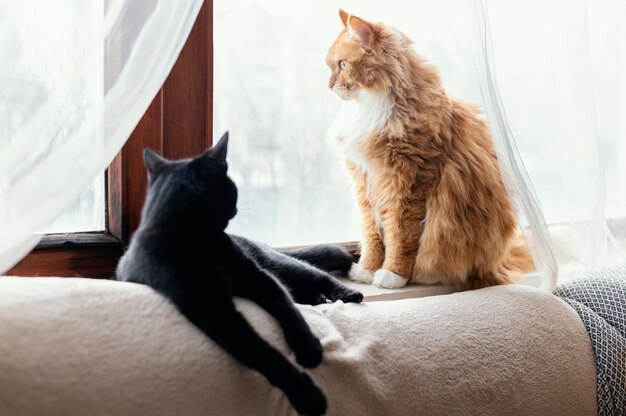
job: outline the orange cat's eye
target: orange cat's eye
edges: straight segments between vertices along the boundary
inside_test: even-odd
[[[343,70],[345,70],[347,67],[347,61],[343,60],[339,61],[339,67]]]

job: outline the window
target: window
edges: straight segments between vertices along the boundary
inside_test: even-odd
[[[100,278],[113,278],[118,260],[132,233],[138,225],[146,187],[146,176],[141,155],[144,147],[150,147],[170,158],[188,157],[204,150],[211,145],[212,101],[212,0],[203,5],[189,37],[172,71],[122,150],[109,167],[105,177],[97,180],[99,187],[105,180],[107,188],[101,188],[106,195],[104,222],[104,231],[83,233],[53,234],[45,237],[38,247],[6,274],[10,275],[37,276],[78,276]],[[74,207],[83,206],[83,217],[89,217],[98,203],[84,202],[90,198],[88,189]],[[93,190],[94,195],[101,191]]]
[[[358,240],[360,233],[358,211],[338,145],[325,137],[327,130],[341,102],[327,87],[330,71],[325,63],[326,52],[342,28],[338,13],[341,2],[300,4],[284,1],[233,0],[215,4],[215,47],[214,136],[218,137],[225,129],[230,131],[229,161],[230,173],[240,189],[239,212],[228,230],[277,246]],[[412,9],[408,4],[397,2],[397,8],[377,3],[359,4],[355,13],[362,12],[364,18],[392,22],[416,41],[418,50],[435,63],[441,72],[447,89],[453,94],[480,103],[480,91],[467,63],[463,61],[463,46],[458,40],[458,27],[462,27],[463,19],[458,6],[449,2],[431,3],[429,10],[447,17],[436,19],[418,12],[419,6],[407,13],[398,13],[399,8]],[[448,25],[438,27],[442,21]]]
[[[454,0],[407,2],[396,0],[345,5],[341,2],[296,3],[288,1],[234,0],[215,4],[215,86],[214,135],[218,135],[227,129],[231,132],[230,167],[240,190],[240,211],[229,230],[278,246],[359,239],[358,219],[348,177],[344,172],[338,147],[324,136],[340,102],[326,87],[330,72],[324,61],[329,46],[342,28],[337,13],[340,6],[364,18],[387,23],[397,27],[414,41],[416,51],[436,66],[450,95],[482,106],[483,102],[474,66],[474,56],[465,32],[467,21],[462,5]],[[576,79],[578,72],[568,70],[568,64],[586,64],[587,54],[576,61],[578,50],[567,47],[568,39],[557,38],[563,28],[553,29],[561,9],[568,9],[565,0],[537,13],[537,5],[491,1],[488,9],[498,81],[510,125],[518,139],[519,149],[539,199],[556,246],[579,242],[578,254],[594,252],[595,239],[586,238],[594,227],[591,220],[608,218],[607,225],[617,239],[625,240],[626,197],[622,191],[605,193],[605,189],[621,189],[626,185],[623,164],[626,148],[615,140],[624,125],[619,115],[618,86],[613,85],[620,62],[615,46],[621,20],[614,8],[598,5],[588,8],[589,21],[596,24],[588,39],[576,39],[578,45],[589,42],[591,53],[590,71],[597,96],[589,100],[590,85],[587,79]],[[560,84],[582,93],[560,96],[554,93]],[[596,124],[600,146],[588,138],[594,136],[593,128],[582,130],[579,126]],[[563,223],[569,231],[566,235],[559,231]],[[605,172],[604,179],[592,171]]]
[[[206,2],[177,64],[129,140],[108,171],[106,212],[93,229],[106,230],[86,237],[74,234],[47,241],[12,272],[32,274],[33,267],[44,274],[111,275],[123,246],[138,224],[146,184],[141,155],[143,147],[150,147],[170,158],[188,157],[209,147],[212,135],[219,137],[226,130],[231,131],[230,172],[240,190],[239,213],[228,230],[278,246],[357,240],[359,234],[358,216],[337,145],[326,138],[326,130],[341,102],[326,88],[329,72],[324,61],[327,50],[341,28],[337,13],[340,3],[296,3],[288,1],[232,0],[228,2]],[[576,219],[577,211],[588,208],[591,199],[582,194],[580,203],[565,202],[555,191],[554,173],[565,167],[554,164],[542,138],[553,136],[553,126],[541,122],[541,115],[550,111],[549,101],[537,103],[523,83],[515,82],[522,77],[531,77],[536,85],[554,76],[531,72],[542,69],[516,61],[516,54],[506,53],[510,41],[520,46],[531,31],[502,26],[499,19],[504,13],[532,12],[532,8],[518,10],[491,2],[490,21],[500,34],[494,48],[503,63],[498,68],[499,85],[512,128],[520,136],[535,137],[536,141],[526,141],[520,150],[540,198],[548,223]],[[372,20],[391,22],[415,41],[415,48],[436,65],[450,94],[481,105],[482,99],[472,66],[471,50],[459,32],[464,25],[463,10],[456,1],[428,2],[415,6],[395,0],[382,4],[374,2],[355,6],[354,12]],[[625,230],[626,200],[623,194],[614,193],[607,197],[607,215],[620,220],[618,229]],[[608,182],[623,176],[620,161],[626,149],[619,145],[611,155],[606,155]],[[25,272],[28,261],[44,258],[47,252],[68,257],[54,272],[41,269],[41,260]],[[97,206],[105,199],[81,197],[74,208],[82,207],[84,220],[103,214]],[[603,133],[609,137],[624,124],[608,111],[598,111]],[[97,258],[97,274],[86,268],[77,271],[76,253],[83,253],[81,264],[89,264],[84,256]],[[591,39],[597,66],[603,62],[602,36]],[[519,24],[526,25],[533,17],[518,18]],[[211,46],[215,39],[215,67]],[[423,13],[423,5],[428,3],[428,13]],[[594,80],[607,87],[605,79]]]

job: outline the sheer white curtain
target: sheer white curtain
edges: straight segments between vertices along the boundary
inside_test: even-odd
[[[53,221],[110,162],[126,140],[169,73],[190,31],[202,4],[202,0],[56,0],[0,0],[0,142],[0,273],[4,272],[23,257],[42,237],[37,232]]]
[[[530,0],[525,2],[478,0],[465,4],[469,37],[486,113],[498,152],[500,164],[511,194],[516,201],[540,270],[544,274],[547,287],[553,286],[557,278],[568,278],[582,271],[626,260],[626,65],[626,3],[620,0],[587,1],[583,0]]]

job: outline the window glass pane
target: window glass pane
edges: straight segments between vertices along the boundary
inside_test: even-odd
[[[336,146],[325,138],[326,131],[339,103],[326,86],[328,71],[324,63],[325,51],[329,46],[330,36],[320,38],[316,20],[296,20],[271,14],[256,3],[245,0],[215,2],[214,23],[215,61],[214,112],[215,137],[219,137],[227,128],[230,132],[229,153],[230,174],[237,184],[240,196],[237,216],[231,223],[229,231],[279,246],[357,240],[359,235],[356,208],[351,198],[350,185]]]
[[[56,220],[43,231],[46,233],[67,233],[74,232],[105,231],[105,218],[106,208],[105,189],[105,176],[103,172],[95,180],[80,196],[76,201],[66,208]]]
[[[252,0],[234,0],[214,3],[214,135],[219,138],[225,129],[230,131],[229,156],[230,172],[240,190],[239,215],[232,221],[229,231],[261,240],[277,246],[359,240],[359,216],[348,175],[344,168],[338,145],[326,137],[326,132],[340,105],[340,100],[327,87],[330,71],[325,62],[327,51],[342,27],[338,14],[339,7],[350,7],[339,2],[323,2],[297,3],[286,1],[265,2]],[[406,13],[397,12],[401,9],[412,8],[405,2],[395,2],[399,5],[393,10],[380,3],[360,4],[351,12],[376,21],[386,21],[403,30],[416,41],[416,48],[436,64],[442,73],[446,87],[451,93],[470,101],[479,102],[480,92],[470,67],[471,59],[464,59],[463,37],[457,36],[464,20],[456,2],[447,1],[440,4],[429,3],[427,16],[420,12],[425,3]]]

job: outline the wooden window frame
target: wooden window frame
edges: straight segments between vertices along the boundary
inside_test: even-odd
[[[143,149],[148,146],[168,158],[175,159],[187,157],[200,153],[212,145],[213,64],[213,0],[205,0],[187,40],[171,72],[126,143],[108,168],[106,185],[107,195],[106,232],[58,234],[45,236],[35,249],[5,274],[19,276],[44,276],[113,278],[117,263],[139,222],[147,185],[147,179],[142,160]]]

